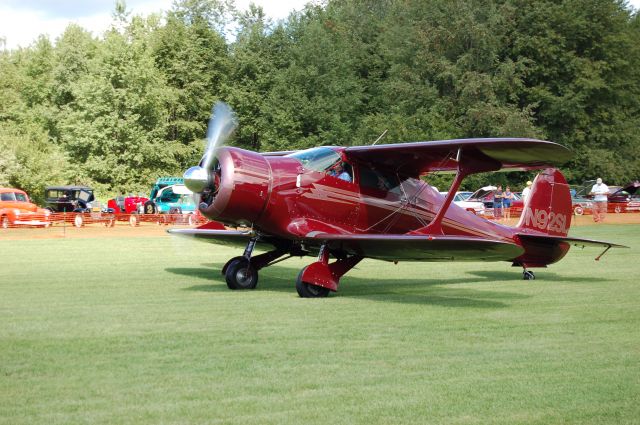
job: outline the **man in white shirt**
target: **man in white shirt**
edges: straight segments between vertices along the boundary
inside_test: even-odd
[[[523,201],[526,202],[527,199],[530,193],[531,189],[532,182],[531,181],[527,181],[526,183],[526,187],[523,189],[522,194],[521,196]]]
[[[593,201],[593,220],[596,222],[600,222],[604,220],[607,210],[607,205],[608,195],[609,189],[607,185],[603,183],[601,178],[598,178],[592,188],[589,194],[590,195],[594,196]]]

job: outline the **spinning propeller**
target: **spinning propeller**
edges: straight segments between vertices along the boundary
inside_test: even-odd
[[[197,194],[201,194],[208,189],[215,189],[213,173],[213,166],[216,156],[216,152],[219,146],[223,144],[231,135],[237,126],[237,120],[233,111],[225,102],[217,102],[213,107],[207,130],[207,144],[206,149],[199,166],[190,167],[184,174],[184,184],[188,189]]]

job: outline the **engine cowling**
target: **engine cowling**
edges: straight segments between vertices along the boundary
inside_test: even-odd
[[[218,175],[213,177],[215,188],[212,199],[209,205],[201,203],[199,207],[200,212],[209,219],[220,221],[227,224],[240,225],[249,225],[257,220],[263,212],[270,194],[271,169],[265,158],[257,153],[233,147],[222,147],[216,151],[217,163],[213,172]]]

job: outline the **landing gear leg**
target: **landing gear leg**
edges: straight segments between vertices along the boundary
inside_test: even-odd
[[[257,241],[257,238],[252,238],[248,243],[243,254],[243,256],[235,257],[228,261],[222,269],[228,288],[233,290],[240,289],[255,289],[258,282],[258,274],[256,269],[251,265],[251,255]]]
[[[318,260],[302,269],[298,276],[296,283],[296,289],[300,297],[305,298],[315,298],[326,297],[330,291],[337,291],[340,278],[364,258],[360,256],[352,256],[338,259],[333,263],[329,264],[329,250],[325,244],[320,249]]]
[[[225,278],[228,287],[233,290],[240,289],[255,289],[258,282],[258,270],[283,260],[292,257],[290,256],[283,258],[282,257],[290,252],[290,248],[279,248],[256,256],[252,256],[253,251],[257,242],[257,238],[252,238],[248,243],[242,256],[231,258],[223,267],[221,271]]]

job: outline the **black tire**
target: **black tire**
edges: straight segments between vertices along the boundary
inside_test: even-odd
[[[252,289],[256,288],[258,281],[258,272],[245,257],[241,257],[235,259],[230,262],[226,269],[225,278],[228,288],[233,290]]]
[[[153,201],[148,201],[144,203],[144,213],[147,214],[156,214],[157,212],[157,208]]]
[[[297,278],[296,283],[296,288],[298,295],[302,298],[322,298],[327,297],[330,291],[328,288],[323,287],[315,285],[302,281],[302,275],[306,268],[305,266],[300,272]]]
[[[535,276],[533,272],[531,271],[524,271],[523,274],[523,280],[535,280]]]

